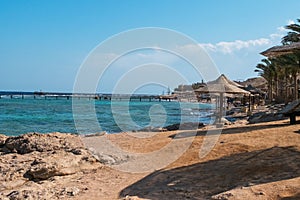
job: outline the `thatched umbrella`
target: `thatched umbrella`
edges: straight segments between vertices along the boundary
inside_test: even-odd
[[[208,82],[206,86],[203,87],[196,90],[194,91],[201,93],[221,93],[238,94],[249,94],[251,93],[238,87],[244,87],[230,80],[223,74],[222,73],[216,80]]]
[[[195,92],[202,93],[219,93],[220,95],[220,102],[219,106],[220,110],[219,115],[219,122],[221,122],[221,119],[223,111],[223,101],[224,95],[225,93],[232,94],[249,94],[251,93],[238,87],[234,84],[233,85],[234,82],[229,80],[223,73],[222,75],[217,78],[216,80],[209,82],[208,82],[206,86],[195,90]]]
[[[294,53],[298,51],[300,51],[300,42],[295,42],[288,45],[275,46],[268,49],[260,53],[261,54],[267,57],[273,58],[271,57],[277,57],[283,55]]]
[[[244,88],[244,86],[237,83],[229,79],[228,79],[223,73],[220,77],[224,78],[228,83],[235,86],[239,88]]]

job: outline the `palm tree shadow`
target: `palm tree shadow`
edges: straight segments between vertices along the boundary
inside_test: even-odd
[[[232,189],[239,186],[247,186],[250,184],[259,184],[283,180],[293,178],[300,176],[300,152],[292,147],[274,147],[267,149],[237,154],[210,161],[168,170],[162,170],[154,172],[146,177],[122,190],[120,193],[121,198],[127,195],[133,196],[137,196],[141,198],[152,199],[208,199],[213,195]]]
[[[294,133],[300,134],[300,130],[296,130],[298,131],[294,131]]]
[[[248,125],[240,127],[229,127],[225,129],[221,130],[221,133],[224,134],[236,134],[243,133],[251,131],[267,129],[274,128],[289,126],[291,125],[287,123],[283,123],[285,124],[273,124],[255,125]],[[186,131],[174,134],[169,136],[171,138],[175,139],[188,137],[192,137],[196,135],[199,136],[203,136],[207,134],[208,133],[207,130],[200,130],[196,132],[194,130],[192,131]],[[216,134],[220,134],[220,130],[219,132],[220,129],[211,129],[210,132],[210,134],[214,134],[214,131]]]
[[[300,193],[299,193],[294,196],[281,198],[280,200],[299,200],[300,198]]]

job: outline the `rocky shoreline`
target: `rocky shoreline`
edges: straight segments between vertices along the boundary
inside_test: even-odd
[[[0,135],[0,200],[39,199],[139,199],[214,199],[233,200],[246,199],[250,200],[261,199],[296,200],[299,196],[300,186],[299,182],[300,176],[300,145],[299,125],[289,125],[288,119],[280,121],[245,125],[246,121],[238,121],[233,124],[224,126],[223,132],[213,150],[204,158],[199,158],[199,150],[205,138],[205,133],[208,127],[199,128],[193,142],[188,150],[177,160],[164,168],[153,172],[137,173],[124,172],[114,169],[112,165],[118,165],[118,158],[102,155],[100,151],[96,154],[86,148],[85,142],[93,142],[105,137],[125,151],[141,153],[152,152],[175,140],[184,142],[186,137],[191,135],[189,130],[182,130],[153,132],[150,138],[136,138],[131,134],[126,133],[112,134],[96,134],[85,137],[73,134],[61,133],[40,134],[36,133],[30,133],[14,137]],[[172,137],[178,133],[182,136],[176,138]],[[175,124],[172,128],[178,128]]]
[[[77,179],[73,176],[77,176],[91,170],[101,167],[94,157],[83,146],[78,136],[70,134],[53,133],[49,134],[43,134],[32,133],[14,137],[8,137],[0,134],[0,199],[55,199],[64,198],[70,196],[74,196],[86,189],[85,187],[79,185],[67,187],[68,186],[58,187],[61,179]]]

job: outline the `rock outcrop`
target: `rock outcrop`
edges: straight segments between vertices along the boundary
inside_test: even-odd
[[[1,135],[0,133],[0,147],[2,147],[5,143],[5,142],[8,137],[4,135]]]
[[[248,118],[248,122],[251,124],[258,123],[266,122],[275,121],[286,119],[287,118],[282,115],[283,114],[271,113],[263,112],[259,112],[254,114]]]
[[[67,181],[73,178],[84,171],[96,169],[101,166],[84,146],[78,136],[70,134],[62,134],[58,133],[44,134],[31,133],[15,137],[8,137],[0,134],[0,199],[57,199],[66,196],[75,196],[84,188],[56,187],[56,185],[62,184],[62,180]],[[64,179],[60,179],[60,177],[64,177]]]
[[[204,124],[200,122],[199,123],[197,122],[187,122],[185,123],[181,123],[181,124],[179,123],[164,127],[167,131],[182,130],[194,130],[199,128],[203,128],[204,126]]]

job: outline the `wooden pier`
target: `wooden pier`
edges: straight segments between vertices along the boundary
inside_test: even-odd
[[[70,93],[48,92],[28,92],[8,91],[0,91],[0,99],[46,99],[44,100],[51,99],[65,99],[70,100],[74,98],[79,99],[84,99],[104,101],[109,101],[113,100],[122,101],[150,101],[148,102],[155,101],[172,101],[176,99],[172,98],[166,98],[165,96],[155,95],[150,95],[136,94],[132,95],[122,94],[102,94],[98,93],[94,94],[88,93]]]

